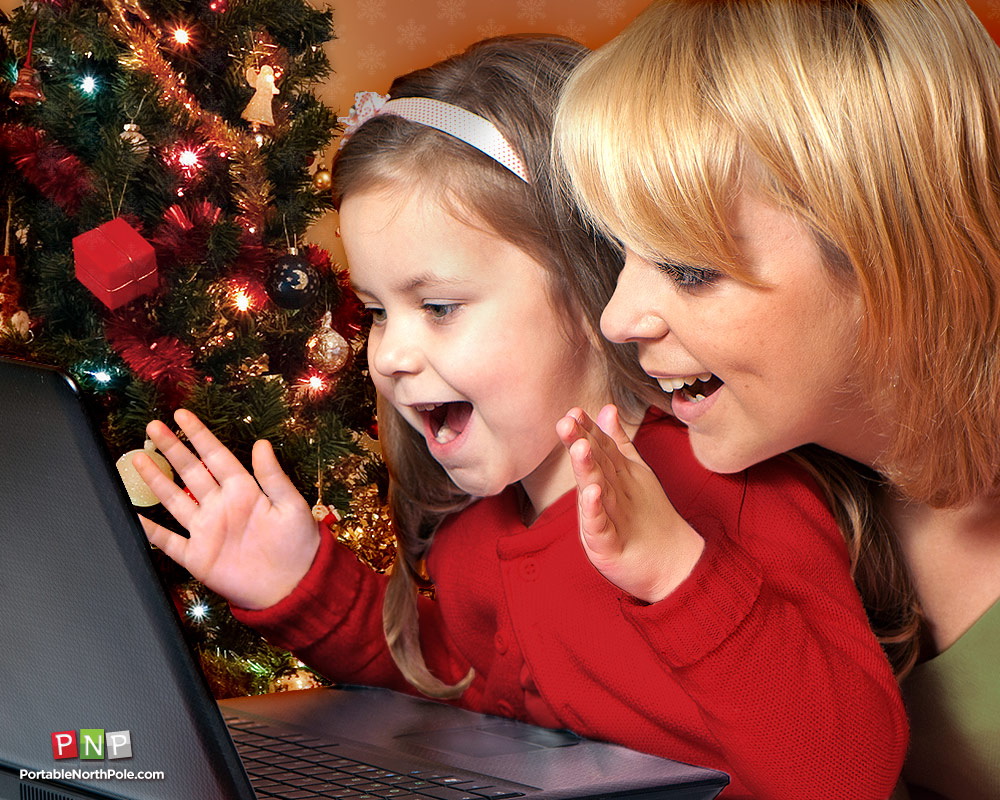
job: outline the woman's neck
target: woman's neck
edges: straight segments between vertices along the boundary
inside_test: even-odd
[[[928,629],[936,652],[944,651],[966,632],[1000,597],[1000,497],[985,497],[959,508],[934,508],[898,497],[889,499],[887,511],[927,620]]]

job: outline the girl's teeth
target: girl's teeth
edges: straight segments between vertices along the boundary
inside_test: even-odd
[[[458,434],[450,428],[445,421],[435,435],[435,440],[440,444],[446,444],[456,438]]]

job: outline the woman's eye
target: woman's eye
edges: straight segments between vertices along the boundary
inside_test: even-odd
[[[673,261],[666,260],[653,262],[658,269],[666,274],[677,286],[689,288],[693,288],[711,285],[720,278],[722,273],[709,268],[696,267]]]
[[[424,303],[423,307],[428,314],[434,319],[439,320],[446,318],[456,311],[460,304],[456,303]]]
[[[365,306],[365,311],[370,317],[372,323],[377,325],[383,323],[386,318],[386,310],[380,307],[370,306]]]

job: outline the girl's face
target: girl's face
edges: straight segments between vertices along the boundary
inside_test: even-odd
[[[544,269],[531,256],[494,234],[455,219],[433,198],[421,192],[387,190],[349,195],[341,204],[340,228],[356,293],[373,316],[368,345],[369,366],[375,387],[425,439],[430,452],[460,488],[476,497],[493,495],[519,480],[538,511],[573,486],[568,459],[555,433],[555,423],[574,404],[595,412],[604,402],[606,393],[590,347],[570,344],[561,316],[550,303]]]
[[[729,474],[806,443],[815,443],[871,464],[881,448],[874,411],[864,402],[854,375],[855,347],[863,308],[858,293],[833,281],[808,230],[791,215],[745,195],[736,208],[735,232],[759,288],[719,274],[666,261],[655,264],[629,253],[613,297],[602,316],[602,330],[613,342],[637,341],[642,367],[670,394],[673,413],[688,426],[695,455],[710,470]]]

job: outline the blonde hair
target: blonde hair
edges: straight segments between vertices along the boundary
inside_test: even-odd
[[[396,79],[389,90],[390,97],[430,97],[454,104],[492,121],[519,153],[530,174],[530,184],[473,147],[440,131],[393,116],[374,117],[353,134],[334,162],[334,200],[338,208],[348,194],[416,185],[464,221],[487,228],[532,256],[545,269],[550,297],[565,319],[566,338],[580,349],[580,368],[601,368],[614,401],[633,419],[662,395],[639,367],[636,352],[610,346],[599,334],[600,314],[611,296],[622,261],[618,248],[586,228],[576,209],[556,190],[550,169],[551,125],[560,86],[588,50],[581,45],[556,36],[508,36],[486,40],[447,60]],[[435,533],[443,518],[460,511],[474,499],[460,490],[430,454],[423,438],[381,397],[377,400],[380,436],[390,476],[389,501],[398,548],[383,605],[383,625],[391,654],[406,679],[425,694],[436,697],[457,697],[473,679],[472,671],[458,684],[449,685],[429,672],[419,646],[416,586],[431,587],[422,567]]]
[[[654,2],[626,31],[583,63],[568,83],[557,115],[555,145],[586,213],[602,230],[645,255],[664,256],[748,278],[731,226],[734,198],[747,190],[802,219],[811,228],[831,272],[859,292],[865,307],[856,358],[872,401],[893,423],[891,441],[876,466],[880,475],[853,486],[827,477],[838,471],[824,463],[818,471],[840,506],[858,512],[841,514],[857,561],[857,579],[871,611],[880,581],[908,581],[892,555],[891,531],[878,511],[878,495],[886,485],[916,501],[940,507],[960,505],[998,490],[1000,470],[1000,53],[964,0],[768,0],[723,2]],[[888,617],[896,620],[887,636],[909,639],[908,652],[894,659],[899,672],[912,662],[920,613],[911,590],[904,587]]]

